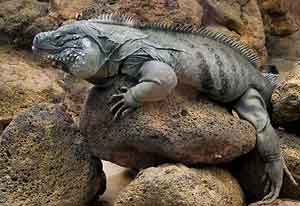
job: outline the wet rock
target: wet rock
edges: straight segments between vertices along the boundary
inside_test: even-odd
[[[235,166],[235,170],[236,176],[244,190],[249,199],[253,201],[262,200],[265,183],[262,181],[264,165],[255,150],[244,157],[239,160],[239,162]],[[300,182],[300,138],[292,134],[286,133],[282,131],[277,131],[281,141],[281,145],[282,153],[287,164],[287,166],[295,177],[296,181]],[[280,196],[282,198],[289,198],[293,199],[300,200],[300,187],[294,185],[285,175],[283,185]]]
[[[140,172],[134,181],[129,184],[121,193],[115,202],[115,206],[133,206],[156,205],[167,206],[171,205],[192,206],[240,206],[244,205],[242,191],[237,182],[227,171],[216,168],[205,168],[197,169],[189,168],[183,165],[163,165],[161,166],[148,168]]]
[[[64,93],[63,89],[59,86],[57,73],[50,70],[44,69],[42,65],[34,61],[28,53],[9,48],[1,47],[0,50],[0,80],[1,78],[0,86],[0,127],[4,128],[11,120],[15,114],[38,103],[45,102],[55,103],[61,101]]]
[[[272,95],[272,106],[273,104],[272,120],[277,124],[285,127],[291,130],[298,131],[298,125],[300,122],[300,74],[298,70],[300,69],[300,64],[299,68],[293,72],[290,72],[280,84],[281,86],[275,89]]]
[[[0,138],[0,203],[5,206],[18,205],[47,205],[81,206],[94,199],[98,194],[102,194],[105,189],[105,175],[102,170],[102,162],[96,158],[92,157],[82,135],[73,125],[72,119],[67,115],[62,107],[58,105],[48,104],[39,104],[18,115],[5,130]]]
[[[81,114],[80,129],[87,137],[92,150],[95,155],[100,158],[126,167],[137,168],[144,168],[152,165],[174,161],[189,164],[206,163],[213,164],[223,162],[227,162],[239,156],[248,152],[254,148],[256,139],[255,129],[247,122],[234,117],[225,109],[207,100],[203,97],[199,98],[198,92],[192,88],[182,86],[177,89],[163,101],[145,104],[135,112],[129,115],[124,119],[111,124],[112,117],[108,101],[111,95],[118,92],[118,88],[129,83],[122,80],[117,79],[112,87],[106,89],[94,88],[90,92],[83,110]]]
[[[282,199],[284,200],[277,200],[273,203],[266,205],[269,206],[300,206],[300,202],[299,201],[291,200],[285,199],[287,200]],[[260,206],[257,204],[250,204],[252,205],[248,205],[251,206]]]

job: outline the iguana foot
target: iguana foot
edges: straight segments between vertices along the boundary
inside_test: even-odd
[[[127,114],[135,110],[139,105],[137,101],[134,98],[130,90],[126,87],[122,87],[119,94],[113,94],[108,102],[113,104],[110,109],[110,112],[114,115],[113,120],[113,122],[117,120],[118,118],[126,116]]]
[[[255,204],[257,205],[264,205],[269,204],[275,201],[279,196],[280,191],[282,186],[283,178],[283,163],[281,158],[274,160],[265,163],[265,173],[264,178],[265,188],[264,193],[266,194],[264,198],[260,201]]]

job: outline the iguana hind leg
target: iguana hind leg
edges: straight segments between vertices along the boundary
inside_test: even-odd
[[[259,153],[265,164],[265,168],[266,186],[265,191],[269,193],[258,204],[264,204],[272,202],[278,198],[282,186],[283,178],[284,164],[283,159],[281,156],[279,141],[278,137],[270,122],[270,119],[266,107],[265,103],[262,97],[258,91],[252,88],[247,90],[234,106],[235,109],[241,118],[246,120],[253,124],[256,129],[257,133],[257,148]]]

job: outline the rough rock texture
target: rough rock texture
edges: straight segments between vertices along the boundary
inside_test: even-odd
[[[262,11],[264,22],[266,32],[270,35],[274,35],[281,36],[289,35],[293,33],[298,30],[299,30],[299,23],[300,17],[299,13],[300,5],[299,1],[289,0],[259,0],[260,7]]]
[[[171,206],[175,205],[186,206],[240,206],[244,205],[242,191],[237,182],[227,171],[216,168],[209,168],[195,169],[189,168],[183,165],[163,165],[161,166],[148,168],[140,172],[134,181],[129,184],[121,193],[115,202],[115,206],[143,206],[150,205]]]
[[[263,170],[264,166],[261,160],[256,152],[254,151],[242,158],[240,160],[235,166],[235,170],[236,176],[244,190],[249,199],[254,201],[259,200],[263,197],[263,194],[265,183],[262,182]],[[282,131],[277,131],[278,134],[281,140],[281,146],[282,152],[287,164],[287,166],[295,177],[298,183],[300,180],[300,138],[292,134],[289,134]],[[291,181],[285,176],[283,186],[281,192],[280,197],[285,198],[289,198],[293,199],[300,200],[300,187],[293,185]]]
[[[268,204],[268,206],[300,206],[300,202],[298,201],[285,199],[279,200],[281,199],[277,200],[273,203],[272,204]],[[250,204],[252,205],[248,205],[251,206],[261,206],[257,204]]]
[[[90,6],[92,0],[78,1],[80,0],[40,0],[42,1],[34,0],[2,0],[0,3],[0,33],[7,36],[9,41],[19,46],[24,46],[30,48],[32,41],[34,35],[42,31],[50,30],[55,28],[62,24],[64,21],[77,18],[79,13],[86,8]]]
[[[19,45],[30,45],[32,36],[37,33],[43,29],[47,30],[53,26],[57,23],[55,19],[51,18],[45,18],[48,13],[48,3],[40,1],[26,0],[2,0],[0,3],[0,32],[5,33],[15,43]]]
[[[58,78],[57,74],[47,69],[43,69],[43,65],[37,63],[25,52],[15,50],[11,50],[11,48],[1,47],[0,50],[0,118],[0,131],[9,123],[15,114],[35,104],[43,102],[51,102],[55,103],[61,101],[64,93],[63,89],[59,85],[57,80]]]
[[[111,95],[118,92],[118,88],[129,83],[122,80],[116,80],[114,85],[110,88],[106,89],[101,89],[93,88],[88,96],[84,109],[81,114],[80,127],[81,131],[87,136],[89,143],[95,155],[102,159],[110,161],[126,167],[138,168],[142,168],[164,162],[176,161],[188,164],[205,163],[213,163],[226,162],[248,152],[254,148],[256,139],[255,129],[247,122],[234,117],[222,107],[203,98],[198,98],[198,92],[189,87],[180,87],[174,92],[164,101],[146,104],[135,112],[129,115],[123,120],[111,123],[112,118],[108,101]]]
[[[271,36],[268,39],[267,45],[270,57],[270,63],[276,65],[280,71],[289,71],[293,69],[294,68],[294,64],[298,62],[300,59],[300,31],[297,32],[291,35],[285,37],[281,37]]]
[[[64,73],[64,77],[59,82],[61,87],[64,89],[65,93],[63,101],[63,103],[67,108],[68,113],[71,115],[74,120],[76,124],[79,124],[79,116],[81,111],[84,104],[84,102],[92,85],[86,81],[78,79],[71,75]]]
[[[65,20],[72,19],[76,19],[74,18],[78,17],[79,13],[85,9],[90,7],[92,5],[93,1],[94,0],[83,0],[85,1],[79,0],[50,0],[49,3],[50,11],[54,13],[62,19]]]
[[[43,205],[48,206],[53,205],[76,206],[83,205],[95,198],[97,194],[102,194],[105,189],[105,175],[102,170],[102,165],[101,161],[91,156],[87,146],[78,130],[73,125],[73,121],[65,112],[61,106],[49,104],[41,104],[31,108],[20,114],[15,118],[5,130],[0,138],[0,205],[9,206],[34,205]]]
[[[298,127],[300,122],[300,74],[299,70],[300,68],[300,64],[297,71],[290,72],[280,84],[281,86],[274,90],[272,97],[273,112],[272,113],[272,120],[277,124],[285,127],[291,129],[300,131]]]

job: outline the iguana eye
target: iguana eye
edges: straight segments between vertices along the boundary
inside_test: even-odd
[[[57,40],[61,39],[62,35],[60,34],[56,34],[54,37],[55,40]]]

